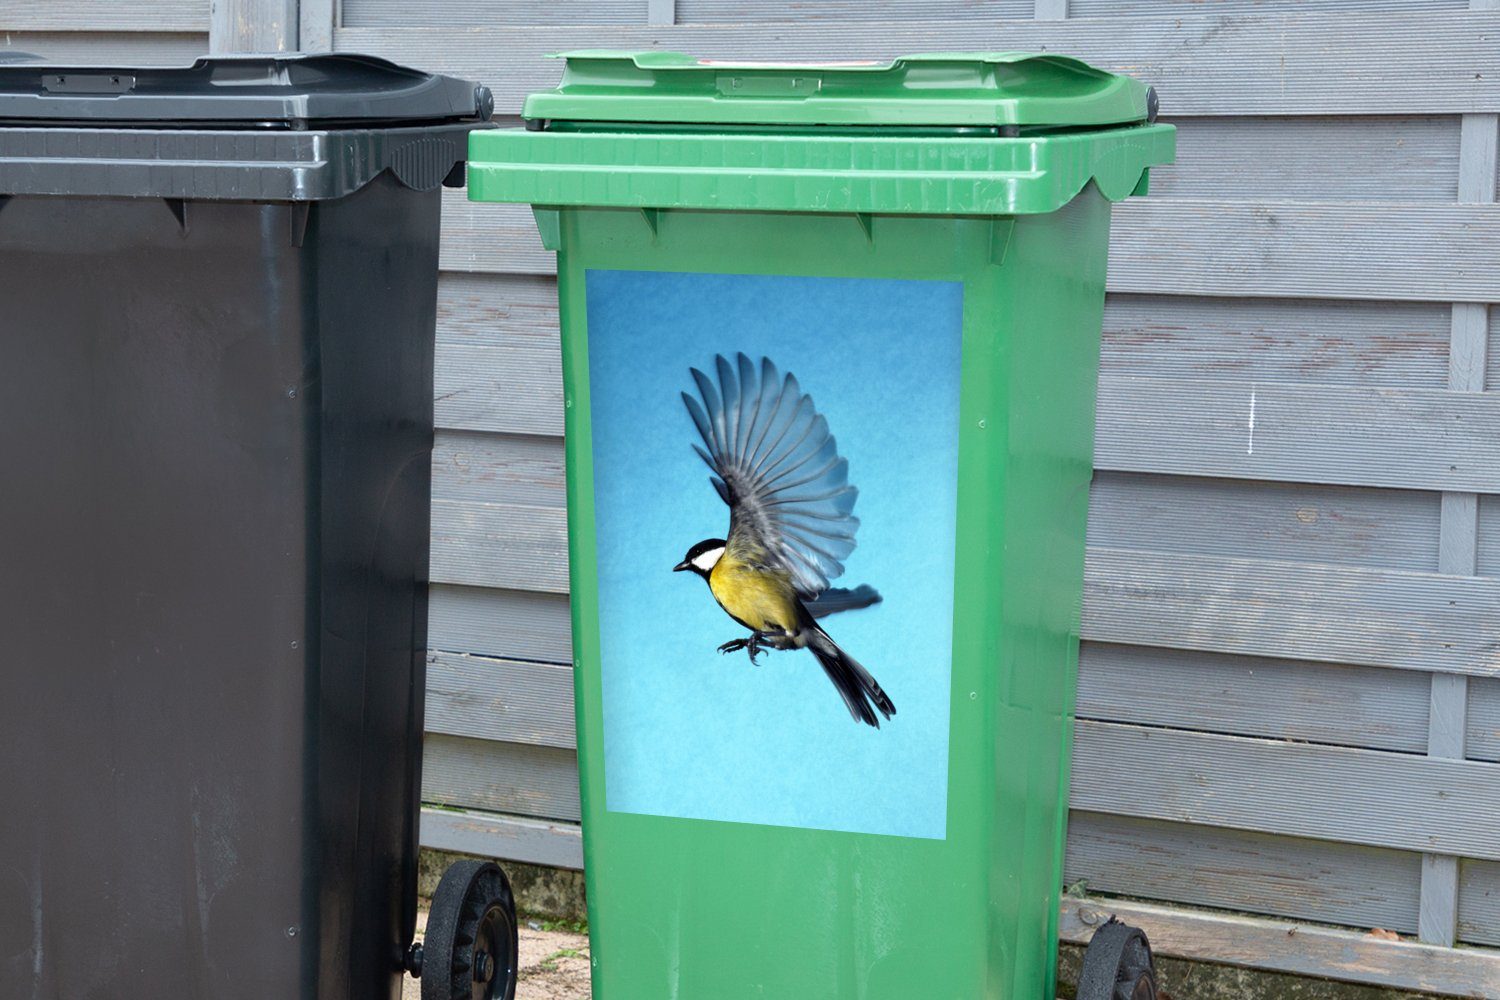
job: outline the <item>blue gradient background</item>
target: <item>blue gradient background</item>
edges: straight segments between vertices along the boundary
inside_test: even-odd
[[[587,285],[602,662],[606,804],[610,811],[930,838],[945,837],[962,291],[957,282],[724,275],[590,270]],[[742,352],[793,372],[829,423],[860,493],[858,545],[836,585],[874,584],[885,597],[883,604],[825,619],[828,633],[874,674],[899,710],[879,731],[855,722],[810,652],[770,652],[752,667],[744,653],[720,655],[716,645],[747,633],[717,606],[700,577],[670,572],[693,542],[727,533],[728,511],[708,481],[709,471],[689,446],[698,439],[679,395],[691,387],[690,365],[710,372],[714,354]]]

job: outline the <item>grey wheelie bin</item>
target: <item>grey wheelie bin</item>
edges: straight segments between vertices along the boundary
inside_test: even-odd
[[[0,65],[0,853],[0,995],[13,1000],[361,1000],[399,996],[402,972],[423,964],[428,997],[510,996],[514,989],[514,911],[504,877],[494,865],[467,864],[450,875],[430,923],[425,955],[414,949],[433,405],[433,357],[441,186],[461,185],[468,133],[490,117],[486,89],[358,56],[212,58],[174,69]]]

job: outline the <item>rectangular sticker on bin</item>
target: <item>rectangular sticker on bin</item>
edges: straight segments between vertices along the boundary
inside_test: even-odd
[[[586,275],[606,801],[609,811],[936,839],[946,835],[962,305],[960,282],[591,270]]]

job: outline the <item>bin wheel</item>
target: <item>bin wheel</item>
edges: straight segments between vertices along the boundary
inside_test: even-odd
[[[1143,931],[1112,918],[1096,932],[1086,949],[1077,992],[1077,1000],[1156,1000],[1158,995],[1151,947]]]
[[[467,859],[453,864],[444,874],[433,897],[421,958],[421,1000],[514,1000],[517,981],[518,947],[518,927],[511,887],[501,868],[493,863]]]

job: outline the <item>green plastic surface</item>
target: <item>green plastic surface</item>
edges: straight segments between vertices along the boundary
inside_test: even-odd
[[[800,214],[563,209],[548,215],[557,228],[565,394],[570,563],[582,810],[596,999],[817,997],[821,1000],[1039,1000],[1052,997],[1094,407],[1110,203],[1091,188],[1055,215],[1010,219],[840,216]],[[947,837],[931,840],[637,815],[607,811],[585,273],[589,268],[956,280],[964,285]],[[840,336],[837,316],[817,335]]]
[[[885,67],[709,67],[681,55],[574,55],[562,89],[527,102],[528,116],[552,119],[546,131],[482,133],[471,138],[470,198],[533,203],[545,245],[557,250],[564,375],[571,587],[581,791],[596,1000],[806,998],[837,1000],[1051,1000],[1054,984],[1095,395],[1111,200],[1146,191],[1148,167],[1172,159],[1174,130],[1098,109],[1144,89],[1058,57],[910,57]],[[606,799],[586,272],[595,269],[949,280],[964,285],[946,839],[934,840],[609,812]],[[1009,113],[1027,126],[1073,126],[1003,138],[989,127]],[[967,109],[973,120],[932,118],[932,108]],[[606,107],[633,122],[600,126]],[[835,315],[815,336],[843,336]],[[919,79],[933,84],[931,95],[910,94]],[[837,127],[819,108],[845,109]]]
[[[1041,52],[910,54],[888,62],[794,63],[718,62],[672,52],[579,51],[564,54],[567,69],[557,89],[529,96],[522,112],[527,119],[587,121],[808,125],[942,125],[1098,127],[1147,120],[1147,87],[1134,79],[1105,72],[1076,59]]]
[[[628,207],[962,215],[1032,214],[1056,211],[1092,181],[1109,200],[1120,200],[1142,188],[1148,168],[1173,159],[1175,127],[1153,124],[1096,131],[1002,138],[991,135],[914,135],[896,132],[858,134],[672,131],[547,131],[499,130],[473,133],[470,145],[469,198],[478,201],[513,201],[544,205],[615,205]]]
[[[717,63],[673,53],[569,53],[563,81],[556,90],[527,98],[526,116],[545,128],[480,132],[471,138],[468,188],[470,200],[524,202],[536,205],[953,215],[1033,214],[1057,211],[1092,182],[1110,201],[1145,192],[1149,168],[1173,160],[1175,128],[1147,122],[1148,87],[1132,79],[1103,72],[1071,58],[1023,53],[907,56],[888,63],[810,65]]]

